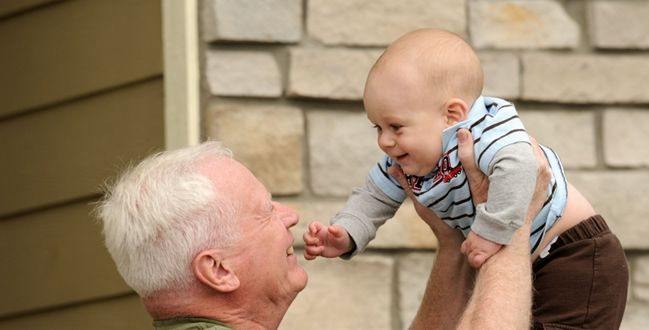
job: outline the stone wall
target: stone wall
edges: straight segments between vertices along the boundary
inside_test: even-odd
[[[422,27],[443,27],[466,38],[479,52],[486,74],[485,94],[514,100],[531,135],[560,153],[570,179],[607,219],[627,250],[632,279],[624,329],[639,329],[648,322],[649,302],[649,212],[644,206],[649,200],[649,87],[649,2],[640,0],[572,1],[527,0],[511,1],[461,0],[208,0],[201,2],[205,89],[204,130],[206,137],[222,140],[263,180],[275,198],[300,210],[301,222],[293,232],[298,246],[306,224],[314,219],[325,222],[341,207],[352,188],[362,183],[368,170],[380,157],[373,130],[362,109],[361,95],[367,71],[385,46],[405,32]],[[406,205],[381,230],[367,252],[351,261],[327,260],[303,262],[310,275],[309,287],[299,296],[286,317],[281,329],[405,329],[416,311],[437,246],[429,230],[414,215],[411,205]]]

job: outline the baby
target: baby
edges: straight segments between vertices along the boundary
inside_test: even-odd
[[[310,260],[317,256],[332,257],[350,257],[362,251],[375,236],[376,230],[396,212],[406,195],[395,179],[388,174],[388,167],[396,165],[401,167],[420,202],[434,210],[448,225],[462,231],[466,237],[462,249],[473,266],[478,267],[510,240],[513,233],[520,226],[534,189],[537,166],[527,133],[512,104],[500,99],[482,96],[483,74],[479,59],[470,46],[456,35],[442,30],[424,29],[407,34],[388,47],[372,68],[367,79],[363,101],[368,118],[378,131],[378,146],[387,154],[369,173],[365,187],[355,189],[343,210],[333,218],[329,227],[316,222],[311,224],[305,238],[305,257]],[[549,230],[562,215],[568,200],[568,186],[559,159],[550,149],[542,147],[554,173],[547,202],[534,220],[529,248],[534,251],[541,245]],[[468,129],[474,138],[477,164],[491,179],[487,203],[473,205],[465,176],[457,156],[457,131],[462,128]],[[576,207],[584,213],[592,211],[590,205],[581,197]]]
[[[319,256],[349,258],[364,250],[382,224],[393,216],[407,196],[389,170],[391,166],[400,167],[419,202],[433,210],[446,224],[461,231],[466,238],[460,249],[472,266],[479,267],[511,240],[513,234],[521,225],[534,191],[538,165],[527,133],[513,105],[505,100],[481,95],[483,87],[483,73],[479,59],[471,47],[459,37],[447,31],[432,29],[422,29],[404,35],[387,48],[371,69],[366,82],[363,100],[368,119],[377,130],[379,147],[386,155],[370,171],[364,186],[354,189],[345,206],[331,221],[330,227],[312,221],[303,237],[305,244],[304,258],[311,260]],[[587,200],[567,181],[558,156],[549,148],[540,146],[553,172],[546,202],[532,222],[530,248],[534,262],[534,323],[609,328],[619,327],[626,300],[628,273],[624,252],[617,238]],[[464,139],[473,139],[476,164],[490,178],[487,202],[474,205],[465,174],[458,158],[458,134]]]

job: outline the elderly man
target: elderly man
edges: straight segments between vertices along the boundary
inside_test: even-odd
[[[298,214],[284,205],[272,201],[269,192],[246,167],[231,158],[231,152],[216,142],[207,142],[197,146],[161,153],[148,158],[122,176],[108,191],[97,212],[103,223],[106,245],[122,277],[140,296],[157,329],[276,329],[296,295],[307,285],[307,276],[293,252],[293,237],[290,230],[298,221]],[[474,274],[459,251],[460,238],[444,233],[445,227],[437,217],[418,206],[418,212],[439,238],[440,249],[423,302],[412,328],[455,328],[467,301]],[[523,227],[519,244],[510,245],[484,266],[478,277],[475,293],[460,327],[470,328],[487,323],[479,319],[482,309],[491,307],[484,300],[507,300],[496,310],[486,310],[501,315],[513,317],[512,325],[527,324],[530,317],[513,311],[529,310],[531,298],[530,263],[524,231],[530,229]],[[520,291],[502,296],[497,289],[503,281],[519,283]],[[476,194],[480,194],[482,176],[476,171],[471,182]],[[464,278],[456,285],[438,286],[448,278]],[[461,146],[467,160],[472,161],[471,147]],[[514,269],[525,276],[499,276]],[[513,295],[522,303],[509,307]],[[512,260],[512,255],[521,256]]]

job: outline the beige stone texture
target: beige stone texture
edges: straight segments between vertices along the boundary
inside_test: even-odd
[[[649,324],[649,307],[646,303],[638,302],[632,302],[627,304],[622,322],[620,326],[620,330],[644,330],[647,328],[647,324]]]
[[[578,46],[580,36],[579,27],[576,23],[566,12],[560,3],[556,1],[493,1],[478,0],[469,2],[469,24],[472,43],[476,48],[515,49],[563,48],[574,48]]]
[[[649,108],[635,109],[611,108],[605,111],[603,117],[603,137],[604,157],[607,165],[617,167],[629,167],[634,166],[645,167],[649,167],[649,147],[646,145],[649,140]]]
[[[484,72],[484,86],[483,95],[492,96],[507,99],[517,99],[520,95],[520,62],[517,55],[509,53],[478,53]]]
[[[584,194],[594,207],[597,212],[603,215],[612,230],[619,238],[623,246],[627,249],[649,249],[649,243],[647,239],[649,232],[649,210],[646,206],[649,193],[649,171],[627,170],[623,171],[592,171],[584,172],[571,171],[567,172],[568,180]]]
[[[264,52],[211,50],[207,52],[206,61],[206,76],[209,90],[212,95],[225,96],[277,97],[282,96],[282,86],[281,77],[277,63],[272,53]]]
[[[570,54],[528,53],[523,56],[523,81],[522,98],[526,100],[573,103],[649,103],[649,93],[647,93],[647,78],[649,74],[649,56],[641,55],[600,55]]]
[[[381,50],[357,50],[338,48],[332,49],[302,48],[292,48],[290,52],[290,67],[288,93],[291,96],[346,100],[361,100],[365,82],[368,72],[380,54]]]
[[[263,182],[272,194],[277,195],[295,194],[302,192],[303,161],[304,119],[301,109],[289,106],[248,105],[230,104],[214,104],[209,108],[206,119],[209,137],[220,141],[233,150],[234,158],[242,162]]]
[[[424,294],[427,282],[435,257],[435,253],[421,252],[405,253],[398,256],[397,266],[398,274],[398,286],[402,330],[406,330],[413,321]]]
[[[445,1],[441,0],[404,0],[400,1],[386,0],[309,0],[307,14],[309,18],[307,22],[307,31],[310,36],[323,43],[330,45],[344,45],[385,46],[407,32],[420,28],[430,27],[443,28],[454,32],[462,36],[466,35],[466,0]]]
[[[632,268],[631,280],[634,282],[632,294],[632,298],[634,298],[644,302],[649,302],[649,257],[645,256],[634,258],[633,269]]]
[[[296,42],[300,40],[302,35],[302,0],[203,0],[201,13],[202,17],[202,36],[205,41],[241,41],[264,42]]]
[[[325,259],[321,258],[311,261],[299,260],[309,275],[309,283],[307,287],[295,300],[288,311],[280,327],[283,330],[312,328],[317,329],[390,329],[393,323],[391,310],[393,302],[393,285],[395,285],[394,262],[392,258],[374,255],[363,255],[346,262],[339,259]]]
[[[546,110],[535,110],[519,110],[519,114],[529,134],[535,138],[538,142],[551,148],[557,153],[566,169],[587,168],[594,168],[597,164],[597,148],[595,128],[596,124],[595,113],[588,111]]]
[[[370,169],[383,155],[376,143],[376,132],[363,111],[348,111],[314,110],[307,112],[308,145],[309,151],[310,182],[312,192],[319,196],[333,196],[346,197],[354,187],[363,185]]]
[[[645,1],[590,1],[588,11],[589,16],[588,25],[590,32],[591,43],[598,48],[621,49],[649,49],[649,19],[649,2]]]

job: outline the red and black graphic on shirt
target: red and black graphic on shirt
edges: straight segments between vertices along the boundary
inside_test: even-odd
[[[433,179],[433,185],[441,181],[447,183],[455,177],[459,175],[462,171],[461,165],[458,163],[455,167],[451,167],[449,157],[447,152],[442,158],[441,162],[441,166],[438,166],[438,169]]]
[[[418,193],[422,190],[424,181],[425,181],[423,177],[416,176],[412,175],[408,175],[407,174],[406,179],[410,188],[414,193]]]

